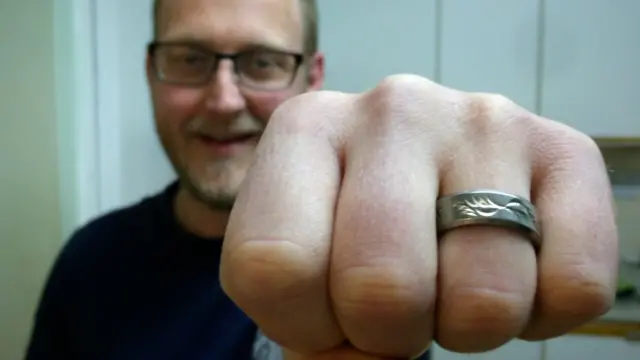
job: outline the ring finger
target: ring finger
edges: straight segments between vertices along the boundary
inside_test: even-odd
[[[439,245],[439,284],[437,304],[436,340],[443,348],[460,352],[475,352],[486,351],[499,347],[518,335],[526,325],[533,305],[537,279],[535,250],[523,232],[500,226],[477,226],[453,228],[441,237]],[[441,170],[440,196],[481,189],[491,189],[519,196],[527,200],[530,196],[530,164],[528,150],[517,137],[527,134],[522,131],[510,131],[517,127],[517,122],[512,123],[513,127],[495,126],[498,122],[483,118],[469,120],[479,122],[482,126],[468,127],[477,133],[464,136],[474,140],[463,149],[457,148],[455,153]],[[475,206],[494,205],[485,201],[492,198],[468,197],[468,210],[473,211]],[[496,115],[494,109],[484,109],[480,114]]]

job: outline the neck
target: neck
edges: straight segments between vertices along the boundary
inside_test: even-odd
[[[227,224],[229,217],[229,211],[217,210],[212,209],[194,197],[188,190],[181,186],[177,194],[175,201],[175,209],[176,215],[180,223],[188,231],[202,238],[222,238],[225,233]]]

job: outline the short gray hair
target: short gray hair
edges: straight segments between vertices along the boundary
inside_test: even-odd
[[[299,0],[302,8],[302,13],[304,22],[305,44],[305,52],[308,54],[313,54],[317,52],[319,47],[319,13],[316,0]],[[163,0],[154,0],[152,13],[153,23],[153,31],[154,37],[158,37],[159,29],[158,22],[162,1]]]

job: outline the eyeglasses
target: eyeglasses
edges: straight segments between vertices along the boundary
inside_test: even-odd
[[[227,59],[232,61],[239,86],[262,91],[276,91],[288,88],[293,82],[304,58],[303,54],[272,50],[255,50],[242,52],[234,54],[224,54],[213,52],[191,44],[151,42],[148,46],[148,52],[152,60],[153,69],[158,80],[172,84],[190,86],[201,86],[210,82],[220,60]]]

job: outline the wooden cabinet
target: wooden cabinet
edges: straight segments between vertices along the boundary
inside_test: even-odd
[[[432,345],[432,360],[565,360],[569,359],[592,360],[640,360],[640,323],[608,321],[602,320],[587,324],[564,336],[541,342],[527,342],[520,340],[515,340],[493,351],[479,354],[461,354],[449,352],[436,345]]]
[[[541,54],[544,60],[542,66],[541,110],[544,115],[566,123],[593,136],[627,137],[640,136],[640,23],[637,18],[640,13],[640,0],[563,0],[545,2],[544,9],[543,46]]]
[[[640,359],[640,341],[630,341],[620,337],[613,337],[582,335],[568,335],[543,342],[534,343],[515,340],[496,350],[479,354],[461,354],[449,352],[436,345],[432,346],[432,360],[565,360],[569,359],[592,360],[635,360]]]
[[[513,1],[495,0],[470,1],[462,0],[442,1],[438,19],[440,28],[436,67],[436,79],[446,85],[464,90],[502,93],[528,109],[565,123],[594,137],[640,137],[640,23],[636,20],[640,12],[640,0],[574,0],[552,1],[526,0]]]
[[[527,342],[519,340],[515,340],[495,350],[489,352],[478,354],[461,354],[449,352],[436,345],[432,346],[432,360],[543,360],[543,349],[544,343],[539,343]]]
[[[636,360],[640,359],[640,342],[628,341],[622,338],[614,337],[606,337],[581,335],[579,336],[565,336],[552,340],[546,341],[546,355],[544,360],[565,360],[569,359],[592,360]]]

